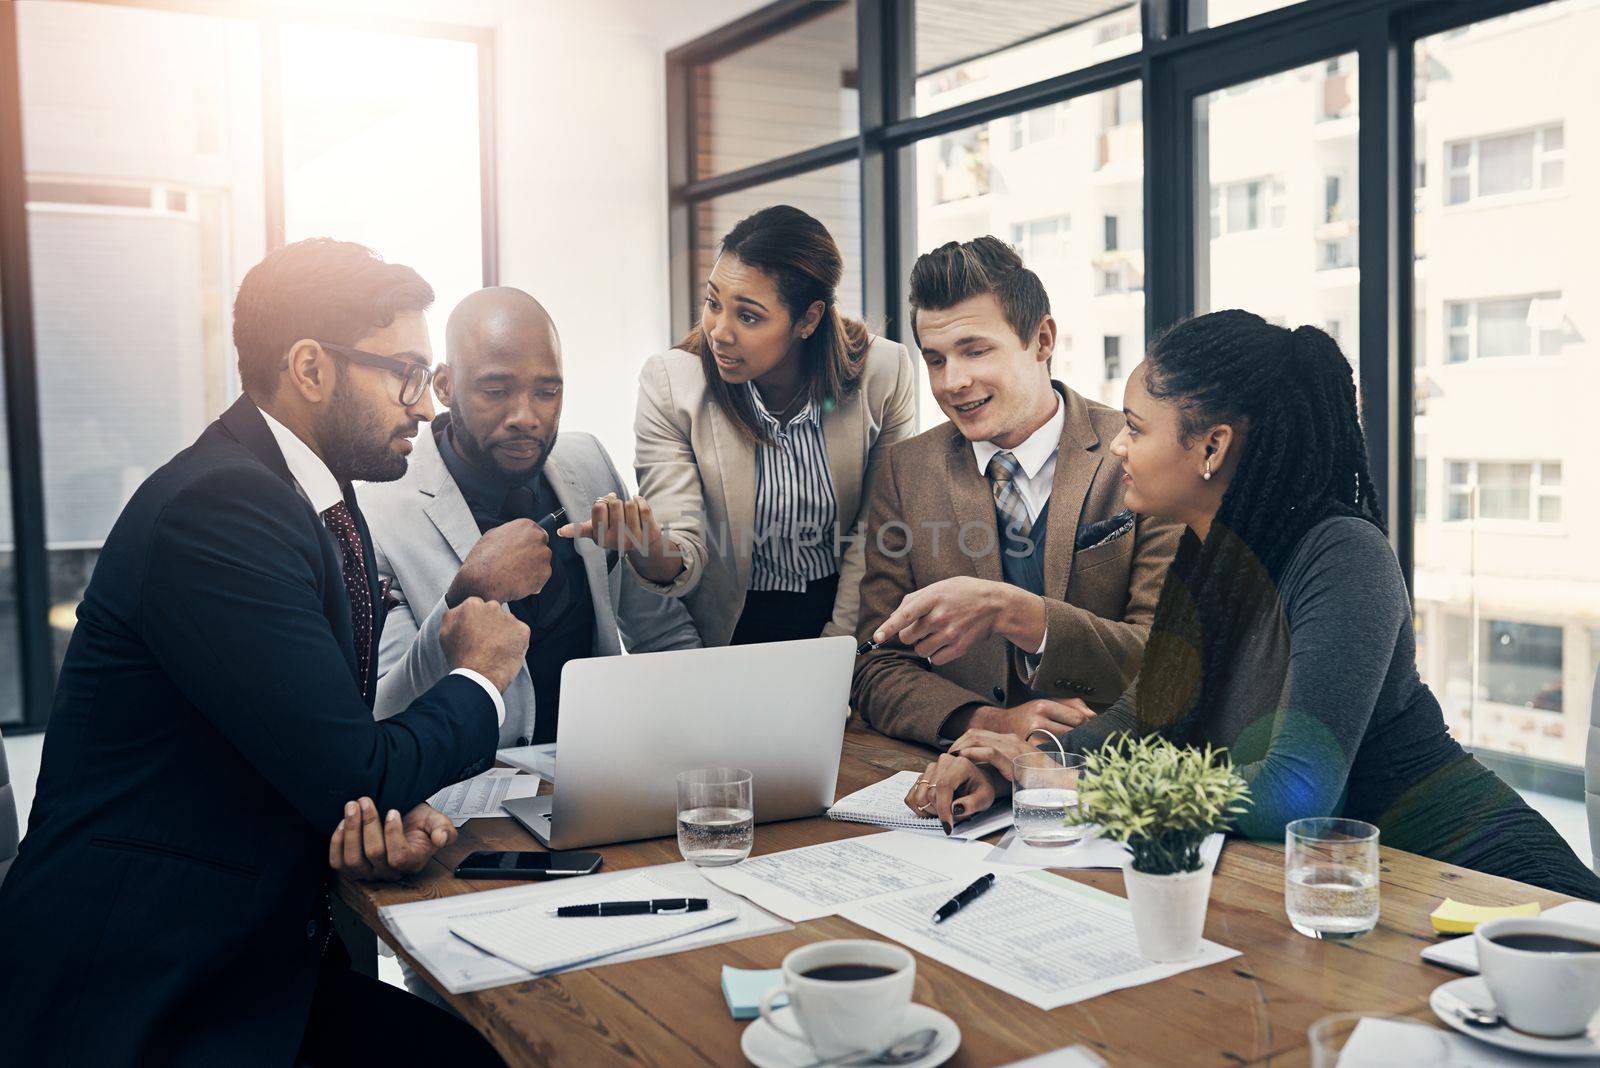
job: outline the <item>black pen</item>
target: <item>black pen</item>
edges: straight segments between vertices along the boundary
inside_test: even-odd
[[[538,521],[537,525],[543,529],[549,538],[554,538],[556,529],[564,524],[567,516],[565,508],[559,508]]]
[[[989,873],[979,878],[940,907],[931,919],[936,924],[943,922],[991,888],[995,881],[995,874]]]
[[[702,898],[674,898],[637,901],[623,901],[564,906],[553,910],[553,915],[560,917],[595,917],[652,914],[678,914],[708,910],[709,900]]]

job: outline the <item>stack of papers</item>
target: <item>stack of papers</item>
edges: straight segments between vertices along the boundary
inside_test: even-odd
[[[491,913],[461,917],[450,922],[451,932],[487,953],[539,975],[673,939],[734,920],[737,910],[725,906],[681,914],[654,914],[601,917],[557,917],[552,911],[559,906],[598,902],[595,890],[570,892],[564,898]],[[606,887],[604,900],[648,900],[658,892],[649,876],[638,875],[616,881]]]
[[[905,803],[905,797],[920,778],[916,772],[902,771],[841,799],[828,810],[827,815],[833,819],[944,835],[943,827],[937,818],[917,816]],[[1011,803],[1008,797],[955,826],[950,837],[973,840],[1012,825],[1013,819]]]
[[[457,783],[440,791],[428,799],[428,803],[452,822],[458,828],[472,818],[501,815],[501,805],[505,800],[536,795],[541,782],[538,775],[522,775],[514,768],[496,768]]]
[[[614,954],[594,963],[612,963],[667,954],[790,929],[790,925],[707,881],[699,869],[683,862],[593,875],[574,880],[524,883],[499,889],[380,908],[379,914],[394,944],[405,950],[449,993],[459,994],[535,979],[534,971],[486,952],[451,932],[452,925],[467,919],[487,916],[533,905],[550,908],[559,902],[570,902],[578,889],[586,901],[623,900],[623,880],[648,879],[632,897],[705,897],[715,909],[731,909],[737,914],[733,920],[639,948]]]

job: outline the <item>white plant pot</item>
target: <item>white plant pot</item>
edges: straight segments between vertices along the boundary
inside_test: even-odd
[[[1130,863],[1124,867],[1125,884],[1140,956],[1155,962],[1172,963],[1193,960],[1199,952],[1212,881],[1212,870],[1205,868],[1192,872],[1164,875],[1156,875],[1135,871]]]

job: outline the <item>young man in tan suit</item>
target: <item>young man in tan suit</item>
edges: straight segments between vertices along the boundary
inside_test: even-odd
[[[1124,421],[1120,412],[1084,398],[1049,376],[1057,331],[1042,284],[1010,247],[989,236],[943,246],[919,258],[911,275],[912,326],[935,397],[950,421],[890,448],[875,482],[865,531],[866,561],[858,639],[876,645],[857,660],[852,693],[853,708],[885,734],[931,744],[948,744],[972,729],[1025,736],[1035,728],[1059,731],[1079,724],[1116,699],[1137,673],[1165,570],[1177,546],[1178,526],[1130,514],[1123,506],[1121,468],[1108,448]]]

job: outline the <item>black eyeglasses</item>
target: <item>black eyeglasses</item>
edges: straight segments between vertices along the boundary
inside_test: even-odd
[[[432,380],[434,369],[409,360],[380,355],[342,345],[318,341],[323,348],[356,364],[388,371],[402,379],[398,398],[401,405],[408,407],[420,401]]]

